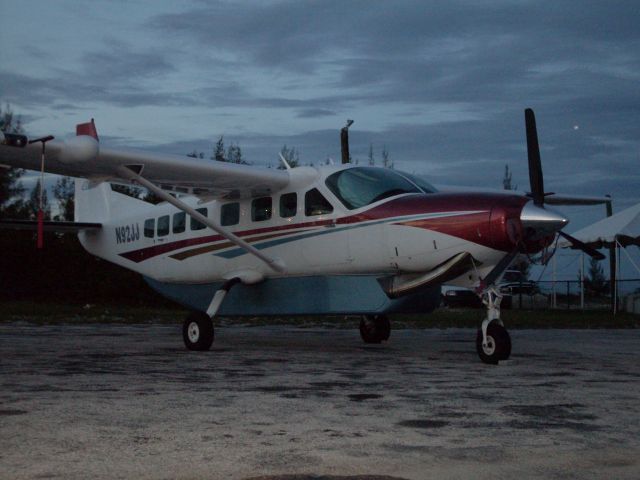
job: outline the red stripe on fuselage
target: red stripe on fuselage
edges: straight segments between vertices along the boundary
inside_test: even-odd
[[[425,228],[461,238],[475,243],[509,252],[514,246],[507,230],[508,219],[519,218],[521,209],[528,200],[525,196],[477,193],[473,194],[423,194],[408,195],[391,200],[368,210],[344,217],[253,229],[234,233],[238,237],[282,231],[284,235],[296,230],[333,224],[344,225],[411,215],[465,211],[483,211],[479,213],[421,220],[419,225],[407,221],[406,226]],[[144,248],[120,254],[121,256],[137,263],[159,255],[192,246],[224,240],[221,235],[209,235],[201,237],[190,238]]]
[[[465,211],[478,211],[482,212],[465,215],[447,216],[421,220],[414,222],[397,222],[409,226],[422,228],[446,234],[502,251],[511,251],[514,247],[517,235],[514,235],[513,228],[521,229],[519,219],[522,208],[529,199],[523,196],[510,194],[476,193],[463,194],[455,193],[439,193],[437,194],[404,196],[353,216],[347,223],[408,215]]]

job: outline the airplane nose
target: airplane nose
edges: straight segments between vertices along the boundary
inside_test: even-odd
[[[529,238],[541,238],[547,236],[552,235],[561,230],[569,223],[569,220],[561,214],[551,209],[539,207],[530,201],[523,208],[520,215],[520,219],[523,228]]]

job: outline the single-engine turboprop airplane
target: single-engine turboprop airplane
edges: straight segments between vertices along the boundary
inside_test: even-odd
[[[487,306],[487,315],[478,331],[476,345],[481,361],[494,364],[509,357],[512,342],[500,318],[500,294],[494,286],[519,253],[536,253],[550,245],[559,232],[592,255],[601,255],[560,231],[569,220],[545,206],[544,190],[534,114],[529,108],[525,112],[531,188],[529,196],[501,193],[441,193],[429,184],[410,175],[385,168],[350,165],[289,168],[278,170],[187,157],[101,148],[93,121],[77,126],[77,136],[65,141],[6,134],[0,138],[0,163],[21,168],[46,171],[75,177],[75,220],[58,226],[77,231],[81,244],[90,253],[142,274],[154,289],[193,310],[183,324],[183,339],[188,350],[209,350],[214,338],[214,315],[274,315],[329,314],[361,315],[360,332],[365,343],[379,343],[390,338],[389,312],[431,312],[440,302],[440,287],[443,283],[475,289]],[[133,184],[143,186],[165,201],[157,206],[113,191],[110,182]],[[33,227],[33,222],[3,221],[4,227]],[[49,223],[44,228],[59,228]]]

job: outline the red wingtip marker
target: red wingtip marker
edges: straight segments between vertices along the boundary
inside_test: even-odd
[[[97,130],[95,124],[93,117],[90,122],[79,124],[76,127],[76,136],[82,135],[86,135],[90,136],[99,141]]]

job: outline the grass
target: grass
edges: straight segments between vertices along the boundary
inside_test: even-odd
[[[181,324],[188,312],[180,307],[160,308],[145,306],[78,305],[19,301],[5,301],[0,304],[0,323],[23,321],[40,324],[109,323],[137,324],[144,323],[171,324]],[[640,316],[621,312],[614,316],[609,311],[581,310],[502,310],[502,318],[509,329],[528,328],[570,328],[581,329],[604,328],[640,328]],[[441,308],[429,314],[411,315],[394,314],[390,316],[394,328],[476,328],[484,317],[484,309],[453,309]],[[272,325],[287,325],[305,327],[355,328],[358,324],[358,317],[330,316],[294,316],[290,317],[255,317],[221,318],[215,320],[218,325],[242,325],[249,326]]]

